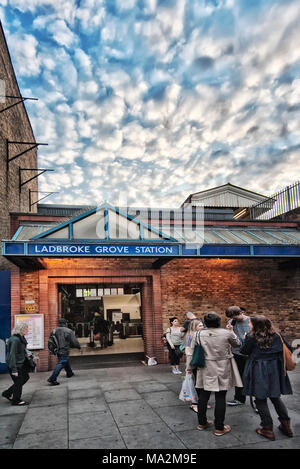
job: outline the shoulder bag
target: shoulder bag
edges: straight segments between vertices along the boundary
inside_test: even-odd
[[[190,363],[190,365],[196,367],[201,368],[205,367],[205,355],[204,350],[201,344],[200,335],[201,331],[200,330],[197,334],[197,340],[198,344],[195,345],[193,354],[192,359]]]
[[[288,371],[291,371],[295,369],[296,368],[296,364],[293,359],[292,354],[292,353],[286,345],[283,340],[280,334],[278,332],[278,336],[280,337],[282,343],[283,351],[284,370],[286,375],[287,370]]]

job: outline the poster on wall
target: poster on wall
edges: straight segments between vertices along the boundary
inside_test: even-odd
[[[28,343],[27,348],[30,350],[44,349],[44,314],[22,314],[20,315],[15,315],[15,324],[25,323],[28,324],[28,329],[29,327],[28,333],[25,337]]]

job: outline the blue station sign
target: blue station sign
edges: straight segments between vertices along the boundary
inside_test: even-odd
[[[253,245],[213,244],[209,245],[205,244],[200,246],[176,243],[124,243],[120,243],[74,242],[52,241],[45,242],[23,241],[2,241],[2,255],[6,257],[22,257],[26,258],[45,257],[108,257],[112,256],[117,257],[171,257],[228,257],[232,258],[245,257],[300,257],[300,245],[284,245],[278,246]]]
[[[116,244],[92,243],[88,244],[84,243],[43,243],[26,243],[22,242],[16,243],[5,242],[3,255],[20,255],[46,257],[53,256],[71,257],[72,256],[80,257],[93,256],[146,256],[177,256],[179,253],[179,245],[155,245],[149,244],[145,245],[141,244]]]

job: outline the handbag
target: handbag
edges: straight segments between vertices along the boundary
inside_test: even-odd
[[[199,342],[200,343],[195,345],[193,354],[192,359],[190,363],[190,365],[194,367],[201,368],[205,367],[205,355],[204,350],[201,344],[200,339],[200,331],[199,330],[198,337],[197,337]]]
[[[25,371],[30,372],[34,372],[36,368],[36,364],[33,358],[33,356],[30,356],[26,355],[25,358],[23,366],[25,370]]]
[[[183,353],[185,353],[185,343],[186,342],[182,341],[179,347],[180,351]]]
[[[291,371],[295,369],[296,368],[296,364],[293,359],[292,354],[292,353],[286,345],[283,340],[280,334],[278,332],[277,334],[280,338],[282,343],[283,351],[284,370],[286,375],[287,370],[288,371]]]

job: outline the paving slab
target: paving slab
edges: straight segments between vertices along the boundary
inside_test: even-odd
[[[186,447],[182,442],[179,437],[175,435],[165,423],[161,422],[144,425],[139,425],[119,429],[128,449],[137,449],[141,448],[146,449],[150,449],[154,448],[159,449],[185,449]]]
[[[91,397],[87,398],[75,399],[69,400],[68,406],[69,410],[69,414],[83,413],[88,412],[95,412],[104,411],[108,409],[108,407],[104,398],[105,397]]]
[[[25,414],[28,409],[28,407],[26,406],[12,406],[7,399],[4,399],[0,397],[0,418],[5,415],[21,414]]]
[[[197,413],[191,412],[187,406],[183,405],[184,406],[174,406],[162,407],[157,410],[161,419],[173,430],[171,431],[177,432],[194,429],[198,425],[197,417]]]
[[[168,387],[163,384],[156,381],[145,381],[147,382],[137,383],[133,385],[139,394],[140,393],[146,393],[158,391],[163,391],[168,390]]]
[[[68,423],[67,406],[64,404],[59,404],[54,406],[36,407],[28,408],[24,420],[20,429],[19,434],[33,433],[46,432],[44,431],[51,432],[57,430],[67,429]]]
[[[100,382],[100,386],[103,391],[108,391],[124,389],[129,389],[133,388],[133,385],[130,383],[125,381],[117,380],[119,381]]]
[[[136,390],[132,389],[114,389],[116,390],[112,390],[104,392],[104,394],[105,398],[108,403],[122,401],[131,401],[138,400],[142,398],[137,392]]]
[[[55,431],[51,431],[35,433],[19,434],[13,446],[13,449],[68,449],[68,443],[67,434],[65,430],[59,430]]]
[[[143,397],[148,404],[153,408],[173,406],[178,406],[182,405],[186,406],[186,403],[185,403],[178,398],[178,394],[177,394],[172,391],[157,391],[155,392],[149,393],[145,393],[144,392]]]
[[[68,397],[68,391],[67,387],[59,387],[46,387],[42,389],[37,390],[33,395],[31,403],[29,408],[44,406],[48,406],[62,404],[66,405]]]
[[[158,422],[160,421],[160,418],[143,399],[136,401],[127,401],[109,404],[111,411],[116,422],[119,428],[137,425],[148,424]]]
[[[97,387],[86,388],[80,389],[70,389],[69,392],[69,399],[77,399],[84,398],[99,397],[103,396],[103,392],[101,388],[99,386]]]
[[[119,433],[117,426],[109,410],[105,410],[100,412],[88,412],[72,414],[69,415],[69,440],[77,440],[97,437],[102,439],[104,436],[111,437],[116,437]]]
[[[69,447],[71,449],[112,449],[110,450],[117,449],[125,449],[127,448],[122,438],[119,434],[114,434],[116,435],[112,435],[94,438],[83,439],[71,440]]]
[[[13,444],[17,436],[19,431],[22,424],[24,415],[22,414],[10,414],[1,416],[0,423],[0,445],[8,445]]]
[[[211,449],[226,448],[230,448],[234,445],[240,444],[240,442],[235,435],[233,431],[225,435],[219,437],[214,435],[214,426],[210,428],[202,431],[196,430],[198,429],[176,432],[176,435],[181,439],[188,449]]]

